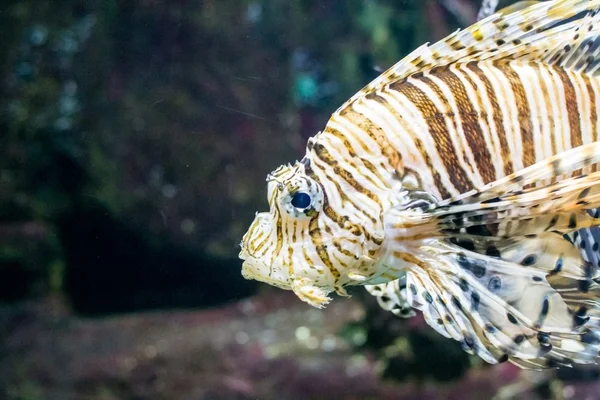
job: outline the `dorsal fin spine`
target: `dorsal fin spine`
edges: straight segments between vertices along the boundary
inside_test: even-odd
[[[550,60],[549,55],[560,54],[561,48],[570,37],[565,38],[564,33],[584,24],[598,22],[597,10],[600,6],[600,0],[554,0],[539,3],[524,9],[508,14],[496,13],[463,30],[457,30],[445,38],[431,45],[427,44],[420,46],[353,96],[336,111],[336,114],[355,101],[374,91],[378,91],[392,81],[406,78],[417,72],[427,71],[437,66],[444,66],[459,62],[506,59]],[[589,14],[582,20],[566,21],[585,12]],[[587,64],[587,73],[595,72],[599,67],[597,62],[590,68]],[[581,28],[581,44],[591,32],[585,32]],[[597,56],[597,51],[587,56]]]

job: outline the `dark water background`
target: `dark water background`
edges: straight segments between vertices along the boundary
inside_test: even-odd
[[[494,396],[529,398],[600,399],[595,368],[558,373],[523,373],[509,365],[491,367],[466,355],[457,343],[440,337],[418,317],[406,322],[382,312],[359,292],[350,300],[338,299],[324,311],[314,310],[284,292],[241,279],[238,242],[257,210],[266,209],[265,175],[279,165],[302,157],[306,140],[322,128],[331,112],[373,77],[419,45],[473,22],[480,3],[474,0],[292,0],[162,0],[94,1],[6,0],[0,3],[0,250],[0,400],[108,399],[488,399]]]

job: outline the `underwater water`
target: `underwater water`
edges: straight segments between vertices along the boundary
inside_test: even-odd
[[[405,321],[383,311],[364,291],[354,290],[352,299],[337,299],[324,310],[313,309],[289,293],[241,278],[238,243],[257,211],[266,209],[264,176],[279,165],[302,157],[307,139],[319,131],[336,108],[378,74],[422,43],[434,41],[475,21],[480,0],[310,0],[92,1],[8,0],[0,3],[0,146],[3,155],[0,159],[0,399],[18,400],[119,399],[245,400],[398,399],[600,399],[599,370],[595,366],[539,372],[521,370],[509,363],[493,366],[465,353],[458,342],[446,339],[427,326],[421,315]]]

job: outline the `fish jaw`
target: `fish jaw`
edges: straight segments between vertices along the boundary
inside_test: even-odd
[[[332,299],[326,295],[335,289],[322,282],[317,282],[310,277],[305,276],[295,277],[285,273],[286,269],[276,265],[269,265],[251,256],[246,252],[243,249],[239,256],[244,260],[242,267],[242,276],[246,279],[259,281],[284,290],[292,290],[299,299],[317,308],[322,308],[329,303]]]
[[[289,270],[283,266],[266,251],[261,251],[261,242],[265,242],[273,239],[273,229],[272,216],[269,212],[256,213],[255,218],[249,230],[244,236],[240,245],[241,250],[238,257],[244,261],[242,267],[242,275],[245,279],[263,282],[276,287],[288,290],[291,290],[291,280]]]
[[[240,258],[244,260],[242,267],[242,276],[246,279],[259,281],[284,290],[291,290],[291,279],[284,269],[275,267],[267,264],[251,256],[243,250],[240,254]]]
[[[295,279],[277,272],[282,270],[279,268],[273,268],[250,257],[244,261],[242,268],[242,275],[245,279],[252,280],[256,280],[284,290],[292,290],[299,299],[317,308],[322,308],[330,302],[331,298],[327,296],[330,291],[323,287],[318,286],[312,279],[305,277]]]
[[[332,300],[330,297],[327,297],[328,291],[321,287],[315,286],[315,282],[308,278],[301,278],[293,280],[292,289],[298,298],[316,308],[322,308]]]
[[[314,262],[319,259],[314,250],[306,250],[306,242],[286,243],[277,245],[278,236],[277,232],[281,230],[274,219],[272,212],[257,213],[249,229],[242,239],[239,256],[243,261],[241,274],[245,279],[259,281],[284,290],[291,290],[303,301],[315,307],[321,308],[332,300],[327,296],[332,290],[342,296],[346,295],[345,291],[336,278],[329,267]],[[272,250],[278,247],[278,251]]]

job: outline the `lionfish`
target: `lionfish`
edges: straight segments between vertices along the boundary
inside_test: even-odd
[[[492,364],[509,361],[523,368],[544,368],[596,362],[600,345],[600,210],[600,14],[600,0],[554,0],[504,9],[434,44],[419,47],[348,100],[331,117],[323,131],[307,141],[306,156],[294,164],[280,167],[267,176],[270,212],[257,213],[241,244],[242,276],[293,291],[300,299],[318,308],[328,303],[330,291],[346,297],[348,286],[364,285],[383,308],[403,317],[420,310],[428,324],[444,336],[460,341],[464,350]]]

